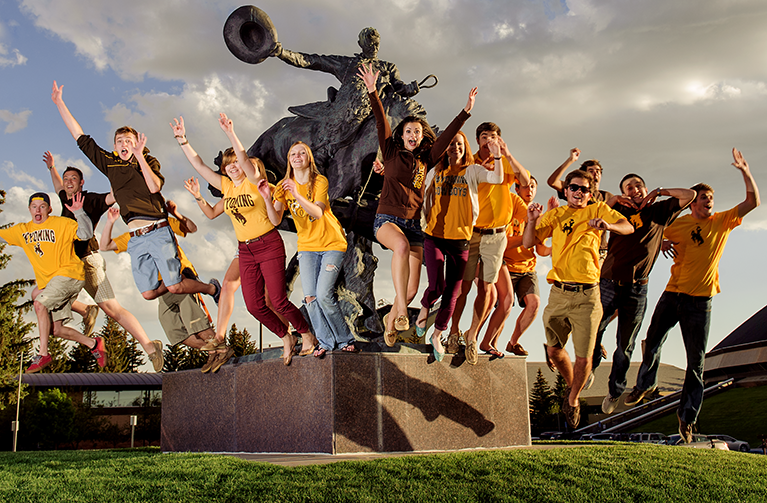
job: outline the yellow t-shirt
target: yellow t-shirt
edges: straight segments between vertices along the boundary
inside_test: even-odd
[[[347,248],[347,243],[344,232],[338,220],[332,213],[328,197],[328,188],[329,184],[327,178],[321,175],[317,175],[311,197],[309,197],[309,183],[303,185],[296,183],[297,191],[304,197],[315,203],[321,203],[325,206],[322,218],[317,220],[307,214],[294,197],[279,184],[273,192],[273,201],[279,201],[289,209],[297,230],[297,251],[340,251],[345,252]]]
[[[117,248],[114,253],[119,253],[127,251],[130,234],[127,232],[112,239],[113,240]],[[181,270],[188,268],[196,275],[198,275],[193,265],[183,251],[180,246],[177,245],[178,255],[181,265]],[[173,217],[169,217],[168,220],[170,226],[174,233],[182,237],[186,236],[185,232],[181,230],[180,224],[179,220]],[[162,279],[160,273],[157,278]]]
[[[504,167],[504,180],[501,184],[497,184],[480,183],[478,189],[479,201],[480,205],[478,218],[475,224],[476,227],[486,229],[491,228],[495,228],[507,225],[511,221],[512,215],[512,205],[510,195],[510,191],[513,184],[517,181],[511,165],[504,156],[501,161]],[[474,159],[477,164],[481,164],[481,159],[479,154],[475,154]]]
[[[536,266],[536,256],[532,248],[529,249],[522,246],[516,247],[507,247],[503,255],[504,262],[510,272],[515,273],[524,273],[534,271]],[[527,223],[527,210],[528,206],[523,199],[516,194],[510,194],[511,196],[513,209],[511,222],[507,228],[507,237],[522,236]]]
[[[548,237],[552,237],[552,269],[547,276],[548,282],[558,281],[591,284],[597,283],[600,277],[599,250],[602,232],[587,225],[590,219],[601,218],[610,224],[615,223],[625,217],[602,202],[597,202],[581,209],[575,209],[565,205],[544,213],[536,228],[536,236],[541,243]]]
[[[665,291],[681,293],[693,296],[711,297],[720,292],[719,275],[718,266],[730,232],[742,223],[742,219],[738,215],[738,208],[736,207],[724,212],[718,212],[705,219],[695,219],[689,214],[680,217],[664,230],[664,238],[678,243],[675,247],[677,253],[671,268],[671,277]]]
[[[80,258],[75,254],[74,247],[78,225],[76,221],[68,218],[56,216],[48,216],[45,222],[39,225],[32,222],[18,224],[6,229],[0,229],[0,237],[10,244],[21,247],[29,259],[34,271],[38,289],[43,289],[54,276],[62,276],[84,281],[84,267]]]
[[[222,176],[222,191],[224,195],[224,210],[231,218],[237,239],[242,242],[262,236],[274,228],[267,215],[265,203],[256,186],[246,179],[237,187],[229,178]]]

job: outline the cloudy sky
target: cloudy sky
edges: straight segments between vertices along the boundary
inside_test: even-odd
[[[420,80],[430,73],[439,76],[439,86],[422,91],[416,98],[428,110],[430,122],[444,127],[464,104],[469,88],[479,86],[478,101],[466,128],[469,138],[478,123],[489,120],[499,124],[516,157],[541,181],[566,158],[570,148],[579,146],[585,158],[598,158],[605,168],[602,187],[616,193],[619,179],[628,172],[642,173],[649,186],[688,187],[702,180],[716,188],[716,210],[727,210],[744,199],[744,182],[731,164],[731,147],[742,149],[759,184],[767,161],[764,118],[767,110],[767,6],[760,0],[646,1],[418,0],[297,1],[271,0],[257,4],[271,17],[283,46],[294,51],[352,55],[360,28],[374,25],[382,36],[380,58],[397,63],[404,81]],[[337,84],[332,76],[296,69],[274,58],[254,66],[242,63],[229,53],[222,38],[223,23],[240,2],[157,1],[107,2],[99,0],[0,0],[0,186],[9,192],[0,223],[27,221],[26,200],[31,191],[52,189],[41,154],[52,150],[58,166],[76,165],[86,173],[86,190],[108,191],[108,183],[81,155],[49,98],[53,79],[64,85],[64,99],[86,132],[108,149],[115,128],[128,123],[148,135],[148,146],[161,163],[166,182],[163,192],[200,225],[200,232],[181,242],[204,279],[222,276],[235,250],[235,237],[225,216],[212,223],[206,220],[181,182],[194,173],[175,143],[167,122],[183,114],[191,143],[207,161],[228,144],[215,119],[220,111],[228,113],[246,147],[279,118],[289,115],[286,107],[325,99],[327,86]],[[767,213],[760,207],[732,235],[721,263],[722,293],[715,299],[709,349],[765,304],[761,286],[765,275],[759,260],[767,243]],[[130,274],[128,256],[107,256],[110,277],[120,301],[140,318],[152,338],[164,338],[156,321],[156,306],[141,299]],[[521,341],[531,351],[530,361],[543,361],[543,328],[539,318]],[[670,262],[661,257],[651,277],[650,310],[668,280]],[[670,335],[662,361],[684,367],[684,350],[677,330]],[[387,253],[382,252],[376,289],[381,297],[392,298]],[[19,256],[0,276],[0,281],[33,274],[25,259]],[[239,300],[232,320],[256,334],[258,326]],[[615,347],[613,326],[604,340],[610,354]],[[536,200],[543,203],[552,191],[542,187]],[[295,236],[285,237],[289,254],[295,249]],[[538,272],[547,272],[550,262],[542,259]],[[277,337],[267,337],[265,344],[278,345]],[[504,347],[511,332],[508,328],[502,338]]]

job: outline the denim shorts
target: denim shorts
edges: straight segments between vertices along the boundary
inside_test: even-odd
[[[131,257],[131,263],[134,280],[140,292],[144,292],[154,290],[160,286],[158,274],[162,275],[162,280],[166,286],[178,284],[182,280],[180,261],[178,257],[177,246],[171,227],[167,226],[149,232],[140,236],[135,236],[130,239],[127,250]]]
[[[385,223],[392,223],[398,227],[405,235],[409,242],[410,246],[423,247],[424,243],[424,235],[421,228],[420,218],[416,219],[406,219],[386,214],[376,214],[374,222],[374,227],[373,232],[375,237],[380,229]]]

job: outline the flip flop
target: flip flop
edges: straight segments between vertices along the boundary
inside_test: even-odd
[[[490,360],[498,359],[502,359],[506,355],[495,348],[491,348],[488,350],[483,350],[483,353],[490,356]]]
[[[313,355],[315,358],[322,359],[324,358],[327,352],[327,350],[323,348],[319,347],[315,350],[314,349]]]
[[[360,351],[361,350],[356,347],[355,343],[351,343],[341,349],[343,351],[353,353],[359,353]]]

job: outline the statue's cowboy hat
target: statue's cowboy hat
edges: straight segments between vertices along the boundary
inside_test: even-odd
[[[268,58],[277,40],[277,32],[268,15],[260,9],[251,5],[247,5],[238,8],[230,14],[225,23],[223,30],[224,40],[231,53],[241,61],[252,64],[257,64]]]

